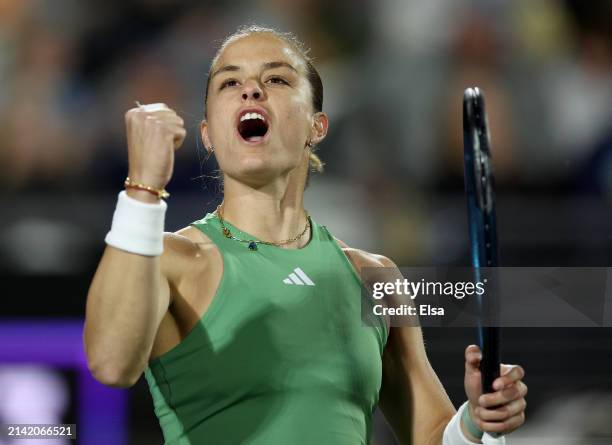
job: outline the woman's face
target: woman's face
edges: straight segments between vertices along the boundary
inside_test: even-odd
[[[323,113],[313,113],[311,89],[306,76],[306,63],[289,44],[269,33],[256,33],[239,39],[226,46],[212,69],[208,95],[207,122],[202,122],[202,136],[206,147],[214,146],[216,157],[224,174],[241,181],[254,184],[264,184],[277,177],[287,174],[307,162],[309,151],[304,148],[308,141],[318,142],[326,135],[327,121]]]

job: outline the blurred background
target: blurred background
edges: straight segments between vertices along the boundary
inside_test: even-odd
[[[312,178],[305,201],[312,215],[350,245],[390,256],[399,266],[469,265],[469,248],[463,183],[461,110],[463,89],[478,85],[486,94],[497,183],[501,263],[506,266],[611,266],[612,255],[612,3],[608,0],[264,0],[253,1],[99,0],[0,0],[0,270],[4,291],[0,305],[0,423],[62,421],[86,428],[77,443],[161,444],[163,440],[144,379],[129,391],[107,390],[88,380],[82,359],[79,334],[88,286],[103,249],[116,198],[128,170],[123,115],[135,102],[165,102],[184,118],[189,134],[175,164],[165,230],[175,231],[213,210],[220,198],[216,162],[203,156],[197,128],[203,116],[204,87],[209,64],[221,39],[243,24],[257,23],[295,32],[309,46],[325,85],[324,109],[331,117],[330,133],[318,152],[326,164],[326,173]],[[523,365],[529,390],[526,425],[508,437],[508,444],[612,444],[612,330],[603,328],[504,329],[503,362]],[[429,359],[456,406],[463,402],[463,350],[476,339],[473,330],[428,328],[424,332]],[[374,445],[395,444],[381,416],[377,414]],[[53,359],[52,349],[65,352],[63,360]]]

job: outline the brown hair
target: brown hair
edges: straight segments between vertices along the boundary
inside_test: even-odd
[[[272,28],[263,27],[256,25],[247,25],[239,28],[234,32],[223,40],[212,61],[209,70],[207,78],[205,94],[205,107],[207,104],[208,94],[213,66],[215,65],[222,52],[227,45],[241,38],[257,33],[269,33],[292,46],[304,60],[306,64],[306,75],[312,91],[312,105],[315,112],[321,112],[323,105],[323,86],[321,78],[318,72],[314,66],[312,58],[308,55],[309,51],[305,46],[294,34],[287,32],[282,32]],[[309,160],[309,164],[312,171],[323,172],[324,164],[315,152],[317,146],[312,146]]]

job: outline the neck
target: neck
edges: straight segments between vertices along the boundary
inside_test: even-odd
[[[224,180],[223,219],[240,229],[263,241],[274,242],[293,238],[302,232],[307,222],[303,205],[303,194],[305,178],[299,171],[295,170],[284,177],[277,178],[271,183],[258,187],[254,187],[225,175]],[[300,239],[282,246],[286,248],[296,248],[303,247],[308,241],[310,237],[310,228]]]

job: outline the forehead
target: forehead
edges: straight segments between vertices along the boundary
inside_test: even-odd
[[[272,61],[283,61],[290,64],[302,73],[305,72],[305,62],[300,54],[295,49],[292,45],[277,37],[270,33],[257,33],[241,37],[227,45],[222,51],[213,68],[214,70],[225,65],[236,65],[240,67],[259,66],[264,63]]]

